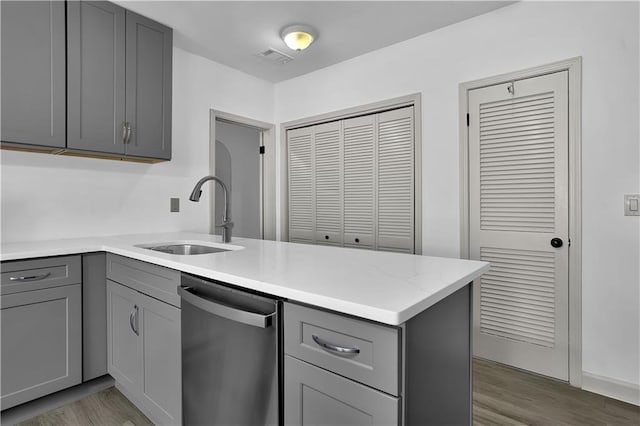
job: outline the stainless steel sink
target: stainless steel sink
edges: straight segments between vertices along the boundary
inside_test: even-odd
[[[216,253],[229,251],[231,250],[216,247],[193,244],[167,244],[165,245],[140,245],[139,247],[161,252],[178,255],[192,255]]]

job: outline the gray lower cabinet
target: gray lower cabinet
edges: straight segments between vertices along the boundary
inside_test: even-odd
[[[118,388],[157,424],[177,425],[182,421],[181,401],[181,352],[180,329],[180,310],[176,307],[158,300],[118,283],[107,280],[107,327],[108,371],[116,381]]]
[[[23,145],[33,147],[65,148],[66,139],[65,128],[65,98],[66,94],[65,55],[65,1],[0,1],[1,17],[1,123],[2,147]]]
[[[284,303],[284,422],[288,425],[470,425],[472,421],[471,410],[471,350],[470,341],[471,319],[471,286],[467,285],[399,326],[394,327],[290,302]]]
[[[82,294],[83,354],[83,381],[87,381],[107,374],[107,332],[106,309],[106,254],[102,252],[88,253],[82,255],[82,280],[83,290]]]
[[[388,425],[397,425],[399,420],[400,406],[400,399],[386,394],[295,358],[285,354],[285,424],[306,426],[317,425]]]
[[[335,313],[287,302],[284,306],[285,398],[285,425],[312,425],[322,424],[335,425],[398,425],[401,421],[401,391],[400,360],[401,348],[400,329],[353,318]]]
[[[0,290],[1,356],[1,391],[0,404],[3,410],[80,383],[82,379],[82,296],[79,255],[62,257],[12,262],[4,262]]]
[[[68,131],[67,146],[73,149],[101,154],[169,160],[171,155],[172,33],[172,29],[108,2],[73,1],[67,3],[67,15]]]

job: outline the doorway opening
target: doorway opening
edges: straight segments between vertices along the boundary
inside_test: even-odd
[[[275,240],[275,159],[274,128],[272,124],[214,110],[210,110],[210,141],[209,174],[219,176],[229,188],[230,196],[230,215],[234,226],[233,233],[234,237]],[[223,209],[223,194],[212,185],[210,201],[210,234],[220,234],[220,229],[215,225],[221,221]]]

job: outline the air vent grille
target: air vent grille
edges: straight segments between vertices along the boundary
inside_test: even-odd
[[[276,64],[282,65],[287,63],[293,60],[293,57],[287,55],[283,53],[272,48],[267,49],[258,53],[257,56],[262,58],[269,62]]]

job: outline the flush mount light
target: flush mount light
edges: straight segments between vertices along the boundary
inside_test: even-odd
[[[317,37],[315,30],[309,26],[305,25],[294,25],[286,27],[282,30],[281,35],[282,38],[288,47],[293,50],[300,51],[306,49]]]

